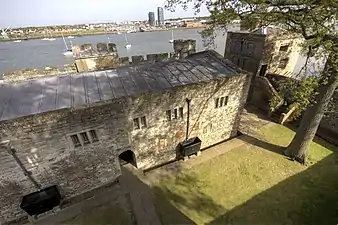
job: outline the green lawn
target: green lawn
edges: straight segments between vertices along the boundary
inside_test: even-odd
[[[289,160],[281,154],[282,150],[279,146],[286,146],[294,135],[293,131],[285,127],[275,124],[262,127],[256,138],[248,138],[249,143],[235,149],[221,156],[167,178],[156,184],[154,189],[157,197],[157,208],[164,224],[173,224],[173,217],[178,214],[172,208],[168,209],[162,203],[164,198],[168,201],[193,223],[202,224],[290,224],[338,224],[338,164],[334,153],[338,149],[320,140],[316,140],[323,145],[312,143],[308,167]]]
[[[84,212],[80,215],[62,224],[67,225],[133,225],[132,221],[128,215],[120,208],[117,202],[111,202],[95,208],[89,211]]]

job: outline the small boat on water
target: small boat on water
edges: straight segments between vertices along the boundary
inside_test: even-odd
[[[128,43],[127,35],[125,32],[125,44],[126,42],[125,47],[127,50],[131,48],[131,44]]]
[[[76,37],[72,36],[69,36],[66,38],[70,39],[74,39]]]
[[[62,33],[62,37],[66,50],[67,51],[63,52],[63,55],[68,56],[73,56],[72,47],[72,43],[70,40],[70,48],[69,48],[65,39]]]
[[[17,43],[21,43],[23,41],[21,40],[15,40],[12,42]]]
[[[172,29],[172,39],[168,41],[170,42],[168,43],[174,43],[174,31]]]

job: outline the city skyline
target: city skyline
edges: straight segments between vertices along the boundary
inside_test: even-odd
[[[130,0],[122,2],[107,0],[101,0],[100,3],[94,2],[90,0],[72,0],[71,2],[66,0],[61,0],[53,2],[46,0],[32,0],[28,1],[22,0],[12,0],[10,1],[5,1],[0,4],[2,11],[0,22],[0,27],[5,28],[9,26],[14,27],[40,26],[55,25],[67,25],[89,23],[98,23],[117,22],[141,20],[148,20],[147,15],[149,11],[157,11],[157,7],[162,7],[165,5],[157,0],[143,0],[141,5],[138,0]],[[165,17],[167,18],[188,17],[195,16],[191,7],[186,11],[179,7],[173,12],[165,10]],[[201,12],[196,16],[205,16],[209,14],[206,8],[203,8]]]

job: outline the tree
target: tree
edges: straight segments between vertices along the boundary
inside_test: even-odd
[[[214,32],[218,29],[224,29],[236,19],[241,19],[250,30],[270,25],[274,25],[282,28],[290,32],[298,34],[303,37],[304,41],[302,46],[307,57],[315,57],[319,59],[327,58],[325,69],[321,74],[318,87],[316,91],[315,101],[308,107],[298,128],[295,136],[285,151],[286,155],[304,164],[308,153],[309,146],[314,137],[324,113],[325,109],[330,101],[337,86],[338,44],[337,24],[338,18],[338,0],[168,0],[166,7],[173,10],[176,6],[180,5],[186,8],[191,2],[197,13],[202,6],[206,6],[211,14],[210,17],[209,25],[203,33],[203,37],[213,37]]]

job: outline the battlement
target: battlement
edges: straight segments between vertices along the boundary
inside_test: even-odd
[[[76,45],[72,48],[73,53],[75,60],[76,67],[78,72],[112,69],[122,66],[132,65],[136,65],[146,61],[159,61],[171,59],[182,59],[196,52],[196,40],[189,39],[187,40],[174,40],[173,47],[174,52],[142,55],[135,55],[130,57],[119,57],[117,50],[116,44],[112,43],[100,43],[96,44],[96,48],[93,48],[92,44],[84,44],[80,46]]]

